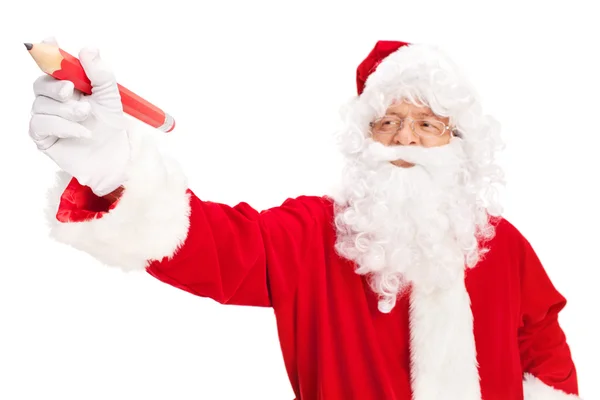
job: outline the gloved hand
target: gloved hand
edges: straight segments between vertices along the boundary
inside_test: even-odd
[[[86,95],[75,89],[71,82],[58,80],[46,74],[38,78],[34,83],[35,99],[33,103],[29,129],[29,134],[39,149],[52,159],[59,167],[74,177],[83,185],[89,186],[96,195],[103,196],[112,192],[123,184],[126,178],[126,171],[130,156],[130,145],[126,126],[127,122],[114,74],[101,59],[96,49],[84,48],[79,52],[79,59],[92,85],[92,95]],[[45,43],[58,44],[52,39],[45,39]]]

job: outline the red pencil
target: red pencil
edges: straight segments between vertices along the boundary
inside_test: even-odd
[[[91,94],[91,84],[79,60],[75,57],[56,46],[45,43],[24,43],[27,49],[41,70],[57,79],[73,81],[75,88],[84,93]],[[151,103],[119,84],[117,83],[121,98],[124,112],[145,123],[164,132],[169,132],[173,130],[175,126],[175,121],[173,117]]]

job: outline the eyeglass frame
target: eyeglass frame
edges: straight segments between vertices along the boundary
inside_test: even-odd
[[[404,127],[404,123],[408,118],[411,122],[409,126],[410,126],[411,130],[416,136],[421,137],[416,131],[413,124],[417,121],[430,121],[426,119],[414,119],[406,117],[402,118],[395,116],[393,117],[399,119],[399,125],[393,133],[395,135]],[[433,137],[441,137],[445,132],[449,130],[452,135],[459,137],[461,136],[456,128],[449,125],[444,124],[444,122],[437,120],[434,122],[438,122],[444,125],[444,129],[442,131],[439,135],[433,135]],[[369,123],[372,131],[374,125],[379,121],[386,118],[389,118],[389,116],[383,116]],[[392,134],[391,132],[389,133],[382,133],[387,135]],[[396,121],[391,121],[394,122],[396,125]]]

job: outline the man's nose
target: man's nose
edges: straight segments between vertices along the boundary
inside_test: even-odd
[[[393,143],[401,145],[415,145],[419,143],[419,139],[416,135],[412,130],[410,124],[404,121],[401,127],[396,133],[393,138]]]

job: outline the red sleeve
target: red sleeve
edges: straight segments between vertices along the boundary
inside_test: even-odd
[[[521,237],[521,293],[522,299],[520,325],[518,333],[523,372],[528,378],[526,382],[532,382],[536,379],[537,384],[524,389],[533,390],[531,399],[546,398],[536,396],[537,392],[533,389],[547,385],[546,389],[551,388],[562,394],[578,394],[578,386],[576,370],[566,338],[558,320],[559,312],[566,306],[566,300],[555,288],[531,245],[525,238]]]
[[[305,196],[286,200],[282,205],[260,212],[243,202],[234,206],[202,200],[189,189],[179,188],[173,196],[139,198],[134,185],[131,191],[125,188],[116,199],[100,198],[72,177],[63,191],[54,218],[54,236],[65,242],[90,253],[103,262],[128,270],[145,270],[154,277],[170,285],[198,296],[210,298],[222,304],[258,306],[273,306],[273,301],[282,300],[294,291],[297,273],[303,266],[307,248],[322,248],[324,222],[328,224],[327,213],[330,203],[325,198]]]
[[[211,298],[222,304],[261,306],[272,306],[272,295],[292,293],[295,287],[296,275],[303,263],[304,250],[308,242],[320,236],[318,228],[323,223],[314,217],[322,214],[326,203],[321,198],[305,197],[289,199],[280,206],[259,212],[245,202],[233,206],[201,200],[191,192],[191,203],[190,226],[186,240],[181,247],[172,257],[151,263],[147,271],[159,280],[199,296]]]
[[[99,198],[88,188],[62,171],[58,174],[59,180],[49,194],[48,221],[51,227],[50,237],[86,252],[104,264],[128,271],[146,271],[161,281],[196,295],[210,298],[223,304],[274,306],[293,292],[297,282],[296,275],[303,267],[308,248],[312,249],[312,254],[323,249],[325,227],[330,225],[330,201],[326,198],[306,196],[289,199],[279,206],[260,212],[245,203],[233,206],[202,200],[189,189],[186,177],[177,161],[161,153],[149,135],[131,133],[132,156],[122,188],[114,197]]]

